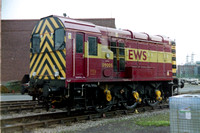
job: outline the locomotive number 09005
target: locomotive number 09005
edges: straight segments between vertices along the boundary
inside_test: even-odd
[[[113,64],[111,63],[102,63],[102,67],[112,68],[113,66]]]

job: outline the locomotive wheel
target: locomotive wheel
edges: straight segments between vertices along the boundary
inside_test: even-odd
[[[136,107],[138,103],[133,101],[134,102],[124,103],[123,102],[123,106],[127,109],[130,110],[135,108]]]
[[[111,102],[106,103],[108,104],[97,105],[95,108],[95,110],[99,113],[103,113],[109,111],[112,107],[112,106]]]
[[[113,98],[109,101],[105,98],[107,98],[104,92],[104,91],[99,88],[100,89],[96,90],[96,94],[94,95],[96,95],[94,105],[94,110],[99,113],[107,112],[108,111],[112,108],[113,104]]]
[[[132,92],[132,88],[131,88],[127,86],[124,88],[125,93],[121,94],[123,95],[123,101],[127,101],[126,102],[122,102],[122,106],[123,105],[125,109],[131,110],[135,108],[136,107],[138,103],[134,97],[133,96]]]
[[[153,107],[159,104],[157,103],[161,103],[160,102],[154,99],[146,99],[146,102],[149,106]]]
[[[146,104],[152,107],[153,107],[159,104],[161,102],[157,100],[156,101],[156,96],[155,91],[158,90],[159,90],[159,88],[160,84],[158,83],[154,83],[156,84],[147,85],[145,89],[146,89],[147,93],[146,95],[147,97],[145,99]]]

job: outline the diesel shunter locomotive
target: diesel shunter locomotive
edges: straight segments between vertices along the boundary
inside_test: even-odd
[[[82,110],[94,109],[99,112],[104,112],[109,110],[113,106],[121,106],[127,109],[131,109],[135,108],[137,104],[142,102],[147,104],[153,106],[172,95],[173,91],[177,86],[176,69],[176,47],[175,42],[166,37],[159,35],[154,36],[144,33],[133,32],[129,30],[122,30],[94,25],[93,23],[79,21],[70,18],[57,16],[52,15],[41,19],[36,25],[32,32],[30,44],[30,86],[28,92],[30,95],[45,103],[47,107],[65,107],[70,111],[71,109]]]

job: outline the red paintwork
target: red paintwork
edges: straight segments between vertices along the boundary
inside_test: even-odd
[[[126,61],[125,70],[124,72],[114,72],[113,68],[113,60],[107,59],[87,58],[89,59],[83,57],[83,54],[77,54],[75,51],[75,41],[76,33],[79,32],[84,33],[85,37],[85,42],[88,42],[87,37],[91,35],[98,37],[98,42],[102,45],[109,45],[110,41],[125,42],[125,48],[128,48],[148,50],[167,52],[171,52],[171,47],[169,44],[170,39],[160,36],[152,36],[145,33],[140,33],[132,32],[129,30],[120,30],[98,26],[91,23],[83,22],[71,19],[60,17],[59,18],[65,26],[66,32],[66,84],[73,82],[116,82],[139,81],[167,81],[172,80],[172,63],[159,63],[130,61]],[[143,51],[140,53],[135,53],[133,51],[131,52],[138,55],[143,54],[144,61],[147,53]],[[111,63],[112,66],[106,67],[102,65],[104,63]],[[68,38],[68,33],[72,34],[71,35],[71,39]]]

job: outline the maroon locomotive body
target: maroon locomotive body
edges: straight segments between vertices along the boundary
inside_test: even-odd
[[[145,102],[152,106],[171,96],[174,86],[177,86],[176,77],[176,65],[175,42],[166,37],[161,36],[159,35],[153,36],[146,33],[139,33],[128,30],[121,30],[105,27],[95,25],[91,23],[79,21],[64,17],[54,16],[48,16],[40,20],[33,30],[31,38],[30,49],[31,47],[30,60],[30,86],[29,94],[38,99],[44,101],[49,105],[58,106],[62,105],[68,108],[83,109],[93,108],[100,112],[107,111],[114,105],[123,106],[128,109],[133,109],[138,103]]]

